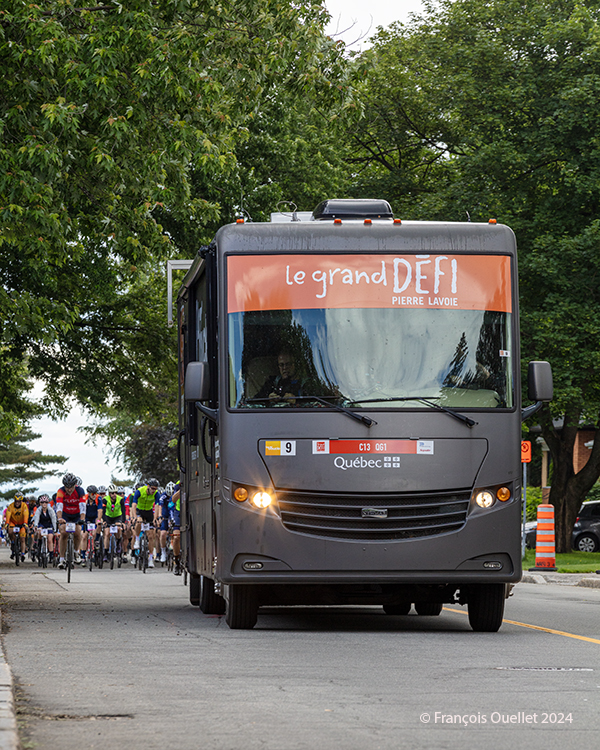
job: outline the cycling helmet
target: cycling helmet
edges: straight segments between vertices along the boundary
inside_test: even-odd
[[[99,486],[97,491],[98,491],[99,494],[106,494],[106,490],[107,491],[105,486],[101,485],[102,486]]]
[[[165,489],[167,495],[172,496],[174,492],[175,484],[172,482],[168,482]]]
[[[38,501],[41,505],[42,502],[49,502],[50,500],[49,496],[47,494],[43,494],[38,497]]]
[[[78,482],[78,478],[72,473],[69,472],[64,475],[62,479],[62,483],[64,487],[72,487],[77,486]]]
[[[18,491],[17,491],[14,496],[14,500],[19,501],[23,501],[24,499],[24,497],[22,493]]]
[[[109,493],[116,493],[119,491],[119,487],[116,484],[112,483],[108,486],[107,491]]]
[[[90,485],[86,488],[86,492],[89,494],[97,494],[98,492],[98,488],[94,485]]]
[[[148,479],[146,484],[148,487],[153,486],[158,488],[159,484],[158,480],[154,478],[150,478],[152,479]]]

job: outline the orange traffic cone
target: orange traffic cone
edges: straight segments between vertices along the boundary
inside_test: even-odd
[[[555,533],[554,506],[550,505],[540,504],[537,509],[536,553],[535,567],[528,569],[531,571],[555,571]]]

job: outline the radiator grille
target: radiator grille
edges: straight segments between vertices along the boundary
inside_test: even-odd
[[[322,537],[356,540],[391,540],[433,536],[461,529],[465,525],[471,494],[470,488],[431,493],[361,495],[330,493],[315,493],[292,491],[278,491],[277,495],[282,522],[289,530]],[[362,518],[362,508],[386,509],[388,517]]]

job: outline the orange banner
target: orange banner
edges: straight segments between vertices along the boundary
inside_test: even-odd
[[[293,255],[231,255],[227,257],[228,289],[228,312],[240,312],[266,310],[340,308],[435,308],[512,312],[510,261],[509,256],[475,255],[353,255],[297,254]]]

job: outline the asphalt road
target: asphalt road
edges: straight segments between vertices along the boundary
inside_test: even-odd
[[[597,748],[600,740],[600,590],[520,583],[506,605],[506,621],[497,635],[471,632],[464,607],[448,606],[439,617],[388,617],[377,607],[263,609],[253,631],[230,631],[221,617],[204,615],[188,603],[188,591],[180,579],[159,568],[144,574],[132,569],[92,571],[76,569],[70,586],[63,571],[42,572],[29,562],[17,569],[9,563],[7,550],[0,548],[0,579],[5,653],[17,683],[19,718],[24,746],[41,750],[94,748],[162,750],[339,750],[419,748],[514,750],[518,748]],[[550,633],[525,624],[562,632]]]

